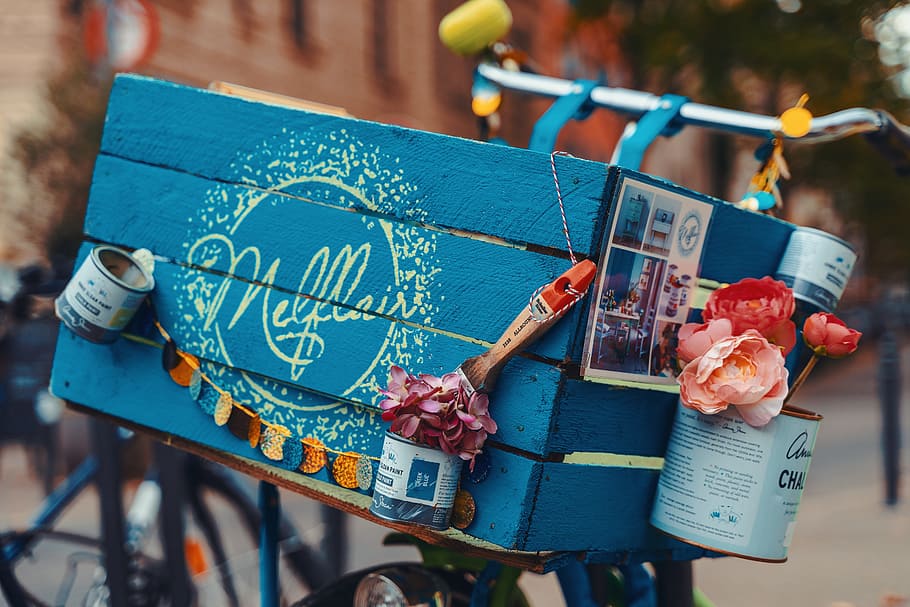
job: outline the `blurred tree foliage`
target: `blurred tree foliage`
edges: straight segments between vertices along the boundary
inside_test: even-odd
[[[112,79],[94,73],[82,53],[77,37],[61,42],[62,61],[46,82],[45,95],[47,119],[38,125],[19,132],[13,141],[12,154],[21,166],[26,181],[28,198],[21,207],[17,220],[25,224],[32,233],[44,237],[47,257],[74,258],[82,237],[82,227],[95,159],[99,150],[107,100]]]
[[[910,116],[907,100],[899,97],[887,68],[880,62],[875,27],[877,20],[897,3],[865,0],[602,0],[574,0],[568,35],[577,27],[601,26],[614,35],[627,65],[624,86],[686,95],[699,102],[775,115],[794,104],[802,92],[810,94],[809,108],[816,116],[855,106],[887,109],[905,124]],[[854,137],[840,142],[813,146],[789,143],[784,147],[796,182],[823,188],[832,195],[837,210],[864,227],[866,244],[865,259],[869,273],[882,277],[905,279],[910,268],[910,238],[906,238],[910,220],[910,179],[897,177],[882,158],[862,138]],[[718,187],[729,182],[733,147],[729,137],[712,137],[711,161]]]

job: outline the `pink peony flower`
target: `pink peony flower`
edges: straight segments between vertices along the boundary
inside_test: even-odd
[[[806,343],[817,356],[824,356],[832,358],[839,358],[844,357],[852,353],[857,349],[862,333],[847,327],[845,323],[833,314],[820,312],[809,316],[804,323],[803,332],[803,337]]]
[[[719,340],[732,336],[732,322],[726,318],[719,318],[703,324],[693,323],[686,323],[679,329],[677,355],[682,362],[687,363],[702,355]]]
[[[680,386],[680,399],[684,406],[708,414],[713,414],[724,410],[730,405],[734,405],[745,421],[755,427],[762,427],[781,411],[787,392],[787,381],[788,375],[780,348],[771,344],[757,330],[747,329],[743,334],[724,338],[716,342],[701,356],[694,359],[687,364],[677,379]]]
[[[770,341],[783,349],[785,355],[792,349],[796,341],[794,324],[790,319],[795,310],[795,300],[791,289],[783,282],[767,276],[760,279],[747,278],[713,292],[708,298],[703,314],[703,319],[707,322],[725,317],[731,321],[734,335],[739,335],[748,329],[755,329]]]

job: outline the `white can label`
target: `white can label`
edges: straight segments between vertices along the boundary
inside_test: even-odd
[[[656,527],[685,540],[726,552],[766,560],[782,560],[786,557],[814,446],[818,421],[780,415],[764,428],[754,428],[745,423],[733,408],[715,415],[704,415],[679,406],[659,481],[651,521]]]
[[[66,290],[67,300],[86,320],[100,327],[120,330],[125,326],[146,294],[129,291],[112,281],[97,266],[93,257],[88,257]]]
[[[374,492],[370,510],[373,514],[388,520],[403,521],[426,526],[436,529],[444,529],[448,526],[463,461],[456,455],[450,455],[438,450],[410,441],[388,432],[383,443],[383,451],[374,487]]]
[[[441,507],[448,507],[453,503],[459,477],[461,459],[441,451],[405,440],[387,437],[383,446],[383,450],[374,491],[384,496],[412,503]]]
[[[795,297],[811,303],[823,310],[829,312],[834,310],[844,290],[856,260],[856,254],[846,243],[826,233],[814,230],[796,229],[792,234],[775,276],[793,289]]]

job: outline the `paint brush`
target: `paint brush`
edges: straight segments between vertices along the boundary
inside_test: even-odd
[[[588,288],[596,274],[596,266],[591,260],[582,260],[542,289],[514,320],[495,344],[483,353],[465,360],[455,371],[461,378],[463,387],[469,396],[475,391],[490,392],[502,369],[510,358],[540,337],[554,324],[555,316],[564,312],[574,304]]]

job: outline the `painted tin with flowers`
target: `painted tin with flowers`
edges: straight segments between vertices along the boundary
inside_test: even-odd
[[[449,525],[462,465],[466,460],[473,469],[474,459],[481,449],[488,435],[496,432],[498,426],[488,413],[488,395],[477,392],[467,394],[459,376],[454,372],[438,377],[426,374],[413,375],[396,366],[391,366],[388,388],[381,391],[385,398],[381,403],[384,420],[392,422],[390,430],[386,433],[370,511],[383,519],[415,523],[437,529],[446,529]]]
[[[692,544],[733,555],[770,562],[785,562],[796,524],[796,517],[813,453],[821,415],[787,405],[820,356],[840,357],[855,351],[860,335],[831,314],[819,313],[807,318],[801,334],[813,357],[790,386],[785,357],[797,343],[796,328],[791,318],[795,311],[794,293],[782,282],[766,277],[760,279],[748,278],[718,290],[709,297],[703,314],[704,324],[690,323],[679,329],[679,356],[684,365],[679,377],[680,399],[651,515],[651,524],[665,533]]]
[[[750,426],[734,408],[710,416],[685,407],[679,407],[657,490],[651,521],[660,530],[686,542],[733,555],[774,562],[785,562],[796,523],[796,518],[813,452],[821,416],[788,408],[768,424],[759,428]]]

